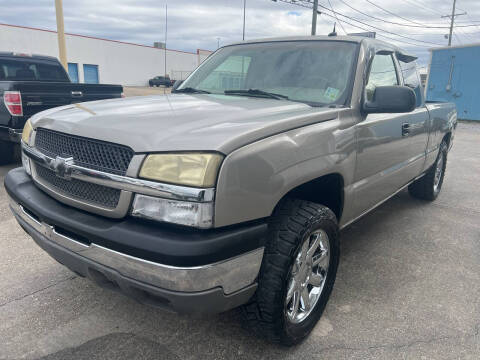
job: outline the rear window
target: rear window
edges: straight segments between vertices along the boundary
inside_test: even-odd
[[[69,79],[59,63],[48,61],[38,61],[30,59],[4,59],[0,58],[0,81],[52,81],[69,82]]]

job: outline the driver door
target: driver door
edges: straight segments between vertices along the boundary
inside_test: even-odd
[[[409,181],[411,176],[407,170],[408,162],[412,152],[410,146],[408,134],[405,133],[404,124],[408,123],[409,113],[405,114],[381,113],[383,114],[367,114],[356,126],[357,156],[354,185],[355,201],[355,215],[359,216],[390,196]],[[401,85],[400,75],[393,54],[376,53],[372,61],[365,90],[365,96],[367,100],[371,100],[377,86]]]

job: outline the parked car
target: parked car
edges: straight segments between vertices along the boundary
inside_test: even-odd
[[[152,87],[157,86],[155,87],[163,86],[167,87],[171,87],[173,84],[172,80],[170,80],[169,76],[157,76],[149,80],[149,86]]]
[[[121,97],[124,88],[119,85],[89,84],[81,84],[71,83],[67,73],[56,58],[52,57],[0,52],[0,164],[6,164],[12,161],[15,143],[19,143],[22,131],[27,119],[33,115],[44,110],[62,105],[87,101]]]
[[[23,130],[23,167],[10,171],[4,182],[15,218],[36,243],[63,265],[105,287],[120,291],[140,301],[182,312],[221,312],[239,306],[254,330],[272,341],[292,346],[306,337],[321,317],[333,287],[340,256],[339,231],[406,187],[412,196],[429,201],[436,199],[442,187],[449,149],[453,142],[457,116],[453,103],[425,103],[415,63],[415,57],[394,46],[371,38],[339,37],[282,38],[248,42],[222,47],[170,95],[87,103],[80,108],[69,105],[34,115]]]

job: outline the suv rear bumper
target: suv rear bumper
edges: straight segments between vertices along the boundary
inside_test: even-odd
[[[263,255],[263,239],[266,232],[266,224],[255,224],[227,230],[196,231],[194,236],[192,231],[167,229],[162,231],[160,224],[145,224],[133,219],[116,220],[103,218],[60,204],[40,191],[22,169],[14,169],[5,178],[5,186],[10,197],[10,207],[19,223],[38,245],[58,261],[80,275],[91,279],[101,286],[120,291],[142,302],[172,309],[179,312],[221,312],[243,304],[254,294],[257,285],[256,281]],[[169,258],[168,253],[177,252],[168,264],[138,256],[144,252],[124,245],[112,249],[115,240],[105,241],[109,234],[117,239],[117,245],[126,239],[140,246],[149,239],[144,232],[150,232],[153,225],[157,231],[153,234],[164,252],[160,254],[157,247],[151,247],[150,258]],[[247,247],[240,253],[235,248],[241,240]],[[218,259],[218,249],[229,257]],[[193,235],[196,246],[188,246]],[[215,261],[202,263],[200,259],[216,259]],[[70,223],[66,225],[63,217],[67,217]]]

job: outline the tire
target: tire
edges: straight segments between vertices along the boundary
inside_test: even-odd
[[[336,216],[329,208],[315,203],[294,199],[285,199],[277,208],[272,216],[269,226],[269,233],[264,256],[258,280],[258,289],[248,304],[242,306],[242,313],[247,323],[252,330],[269,341],[289,346],[298,344],[308,336],[322,315],[333,287],[339,260],[339,232]],[[294,313],[295,300],[302,292],[295,290],[297,286],[303,287],[302,281],[296,281],[305,273],[310,273],[311,279],[304,282],[308,283],[314,280],[319,286],[318,273],[324,274],[322,285],[316,288],[318,295],[310,295],[311,310],[307,311],[302,299],[298,301],[298,312]],[[312,255],[317,254],[309,260],[307,255],[302,262],[302,253],[308,254],[306,248],[313,249],[317,234],[320,244]],[[309,261],[319,261],[322,265],[308,267]],[[307,288],[311,292],[314,287],[311,283]]]
[[[14,148],[15,144],[11,142],[3,141],[0,140],[0,165],[4,165],[9,164],[13,161],[14,155]]]
[[[443,183],[446,167],[448,150],[448,146],[446,142],[442,141],[436,161],[424,176],[409,185],[408,189],[411,196],[422,200],[433,201],[437,198],[441,190]]]

